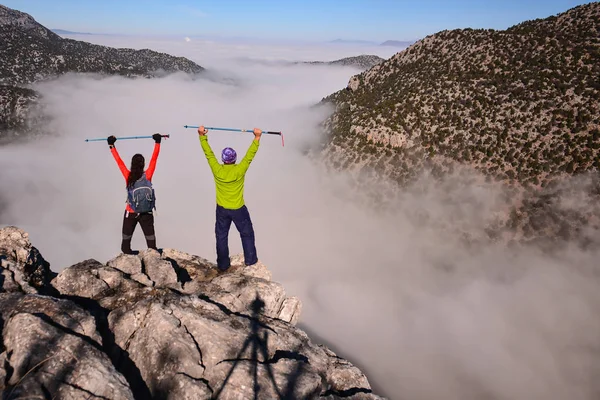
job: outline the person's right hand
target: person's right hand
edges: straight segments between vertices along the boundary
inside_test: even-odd
[[[114,135],[112,135],[108,137],[107,140],[109,146],[114,146],[115,143],[117,139]]]
[[[255,138],[259,139],[261,137],[262,133],[262,131],[260,129],[256,128],[255,127],[253,131]]]
[[[202,136],[206,135],[208,131],[206,130],[204,126],[200,126],[198,129],[198,133],[201,137]]]

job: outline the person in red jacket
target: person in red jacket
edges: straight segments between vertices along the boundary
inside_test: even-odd
[[[158,133],[153,135],[155,142],[153,154],[148,169],[144,172],[145,162],[144,157],[140,154],[136,154],[132,157],[131,166],[131,170],[127,169],[118,152],[115,146],[116,137],[112,136],[108,137],[107,140],[112,154],[126,182],[126,187],[128,191],[128,198],[123,220],[121,249],[124,254],[135,254],[131,249],[131,240],[138,221],[145,236],[148,248],[156,249],[156,239],[154,227],[154,216],[151,207],[149,211],[146,203],[142,206],[133,200],[131,193],[142,185],[141,190],[147,190],[148,195],[143,198],[143,201],[150,200],[152,208],[154,203],[154,194],[151,188],[151,181],[156,168],[162,136]],[[136,204],[141,207],[136,209]]]

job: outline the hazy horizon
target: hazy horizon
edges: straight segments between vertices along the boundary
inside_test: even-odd
[[[248,42],[256,44],[274,44],[297,45],[301,44],[317,46],[320,45],[327,45],[350,46],[348,45],[380,46],[387,42],[413,43],[423,38],[401,39],[390,38],[381,41],[365,40],[354,38],[342,38],[338,37],[329,39],[313,40],[308,40],[299,38],[289,39],[265,38],[246,36],[238,36],[216,35],[205,34],[201,35],[171,34],[157,34],[153,35],[143,34],[124,34],[117,32],[89,32],[73,31],[56,27],[47,27],[47,28],[63,37],[86,41],[85,38],[89,36],[109,36],[143,38],[155,37],[173,40],[189,38],[195,40],[212,40],[224,42]]]
[[[169,2],[133,0],[126,2],[109,0],[99,3],[68,0],[3,0],[4,5],[28,13],[48,28],[61,29],[77,32],[89,32],[121,34],[159,35],[172,34],[183,36],[213,35],[235,37],[272,38],[317,41],[330,41],[338,38],[379,42],[390,40],[414,40],[443,30],[464,28],[505,29],[526,20],[548,17],[588,2],[579,0],[490,0],[486,1],[456,0],[447,1],[435,0],[424,0],[417,2],[402,0],[334,0],[326,2],[315,0],[292,0],[282,3],[269,0],[256,0],[250,3],[240,0],[201,3],[191,0],[178,0]]]
[[[322,43],[313,43],[300,41],[256,40],[248,39],[241,41],[230,38],[211,38],[160,36],[149,37],[135,35],[127,36],[92,34],[63,34],[62,37],[110,47],[124,47],[136,49],[143,49],[147,48],[172,55],[185,57],[204,67],[210,68],[214,65],[220,68],[228,68],[222,63],[230,61],[239,62],[242,58],[287,61],[333,61],[343,58],[364,55],[375,55],[387,59],[406,48],[375,45],[366,45]],[[361,71],[355,70],[348,75],[348,80],[352,74]]]

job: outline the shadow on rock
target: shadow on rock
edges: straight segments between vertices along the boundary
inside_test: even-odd
[[[296,352],[277,350],[273,357],[269,358],[268,342],[271,329],[260,322],[260,317],[264,310],[265,304],[258,294],[251,305],[252,314],[250,318],[250,332],[239,351],[234,359],[223,360],[219,363],[232,363],[222,385],[214,395],[215,399],[221,398],[234,372],[242,362],[246,364],[243,368],[251,378],[253,399],[257,399],[275,396],[279,399],[293,399],[297,398],[295,389],[299,379],[303,374],[305,367],[309,362],[308,358]],[[297,360],[296,365],[289,375],[285,385],[278,384],[272,366],[282,359],[288,359]],[[268,377],[267,381],[259,378],[259,370],[262,366]],[[250,352],[250,358],[244,358],[244,353]]]
[[[81,297],[64,295],[61,297],[70,300],[87,310],[91,314],[95,321],[97,329],[102,338],[102,349],[109,357],[115,367],[124,377],[127,381],[133,394],[136,399],[148,399],[152,398],[150,391],[141,374],[139,369],[129,356],[128,352],[119,346],[115,340],[114,334],[110,329],[108,321],[109,310],[103,307],[96,301],[92,299]]]

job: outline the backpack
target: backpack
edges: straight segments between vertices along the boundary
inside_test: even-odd
[[[155,207],[155,193],[151,182],[147,179],[145,171],[140,178],[134,183],[133,187],[127,189],[128,195],[127,200],[127,204],[132,208],[135,213],[145,213],[150,212],[157,207]]]

